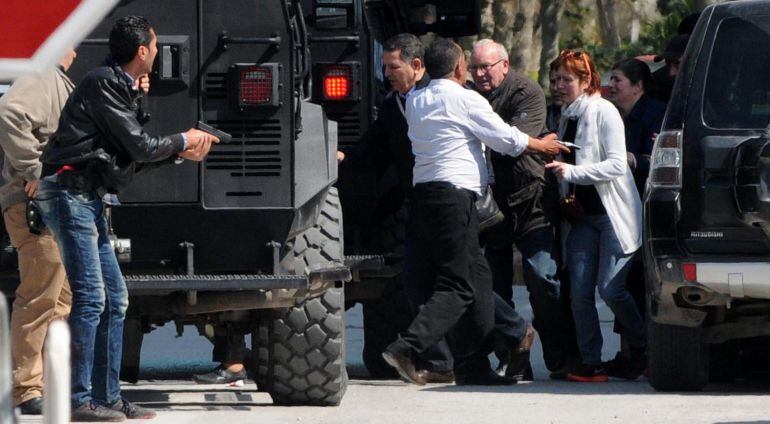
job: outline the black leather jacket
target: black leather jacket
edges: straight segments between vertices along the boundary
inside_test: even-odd
[[[184,141],[181,134],[164,137],[152,136],[144,132],[139,118],[140,112],[139,103],[140,93],[132,89],[128,77],[118,65],[112,63],[90,71],[72,93],[62,112],[57,132],[52,136],[40,159],[44,163],[43,176],[51,175],[64,165],[70,165],[88,181],[86,189],[102,189],[108,192],[116,193],[128,184],[141,163],[157,162],[174,157],[184,149]]]

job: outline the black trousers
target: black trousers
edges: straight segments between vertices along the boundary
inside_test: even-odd
[[[494,306],[491,276],[488,266],[479,249],[478,234],[478,218],[474,204],[475,196],[471,191],[456,188],[448,183],[433,182],[416,184],[413,191],[411,218],[415,233],[414,252],[424,265],[415,270],[414,278],[420,281],[433,281],[433,291],[429,299],[421,308],[410,327],[387,349],[415,360],[438,343],[445,337],[449,338],[454,358],[454,370],[456,375],[465,376],[489,371],[489,363],[487,357],[493,325]],[[483,278],[477,278],[480,271]]]
[[[433,294],[436,275],[427,267],[428,263],[420,252],[415,251],[415,239],[414,226],[410,225],[406,240],[404,269],[402,275],[405,289],[412,313],[416,316]],[[517,347],[526,334],[527,322],[515,311],[514,307],[493,291],[494,317],[494,325],[492,335],[494,351],[501,361],[505,361],[511,351]],[[425,369],[436,372],[444,372],[453,369],[453,356],[448,342],[443,339],[423,352],[414,360],[418,369]],[[475,278],[480,281],[492,278],[493,274],[485,259],[478,262],[475,268]],[[462,339],[453,341],[462,343]]]

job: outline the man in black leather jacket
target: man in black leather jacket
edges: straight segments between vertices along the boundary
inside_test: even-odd
[[[525,283],[529,292],[533,315],[533,324],[539,334],[543,347],[544,360],[552,378],[564,378],[573,356],[578,355],[571,315],[561,297],[561,290],[556,257],[559,248],[555,244],[554,228],[558,223],[558,188],[551,175],[546,173],[543,159],[535,154],[523,154],[515,158],[492,151],[488,155],[492,170],[490,179],[495,199],[505,216],[505,221],[487,233],[485,253],[493,275],[494,291],[512,305],[513,255],[512,244],[515,243],[522,256]],[[486,39],[475,43],[469,68],[474,81],[476,90],[488,100],[497,114],[506,122],[535,138],[545,132],[546,110],[545,96],[539,85],[509,67],[507,51],[499,43]]]
[[[106,193],[115,194],[129,183],[141,164],[171,161],[178,157],[199,161],[205,157],[216,138],[195,129],[165,137],[152,136],[144,132],[139,117],[140,83],[151,70],[157,51],[157,38],[147,19],[130,16],[118,20],[111,32],[109,42],[111,57],[106,65],[90,71],[71,95],[62,112],[57,132],[51,138],[41,158],[43,165],[42,178],[35,200],[45,223],[55,236],[72,290],[73,304],[69,320],[72,342],[72,380],[71,384],[72,421],[121,421],[127,418],[152,418],[156,413],[130,403],[121,397],[118,377],[121,359],[123,323],[128,303],[128,293],[114,252],[110,245],[102,195]]]

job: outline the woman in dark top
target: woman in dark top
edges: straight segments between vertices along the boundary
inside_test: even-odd
[[[625,130],[628,166],[632,171],[638,192],[642,197],[649,171],[650,157],[656,134],[660,131],[666,107],[665,103],[654,99],[647,94],[652,81],[650,69],[644,62],[634,58],[628,58],[618,62],[613,66],[610,87],[610,99],[618,109],[623,119]],[[612,360],[605,363],[605,369],[610,376],[636,380],[642,370],[631,364],[631,354],[627,338],[623,336],[623,326],[616,319],[614,331],[621,334],[621,349]],[[643,265],[641,255],[637,254],[632,262],[626,283],[627,289],[634,299],[640,314],[644,315],[645,303],[645,286]]]
[[[660,130],[667,104],[652,98],[646,94],[652,81],[649,67],[643,62],[634,58],[627,58],[618,62],[613,66],[610,87],[610,100],[620,111],[625,126],[626,144],[628,155],[628,163],[633,172],[636,185],[641,196],[644,192],[644,188],[649,171],[650,156],[654,142],[654,138]]]

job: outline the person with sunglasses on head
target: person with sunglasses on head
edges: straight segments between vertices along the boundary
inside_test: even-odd
[[[571,301],[582,363],[567,374],[569,380],[581,382],[607,382],[608,376],[602,365],[602,336],[595,300],[596,286],[600,295],[622,325],[631,348],[631,361],[635,367],[646,363],[646,338],[644,321],[626,285],[626,279],[634,254],[641,245],[641,203],[627,159],[623,121],[615,106],[600,96],[600,77],[590,56],[584,52],[565,50],[551,63],[550,68],[556,80],[556,93],[564,105],[558,134],[561,141],[573,141],[579,148],[567,155],[546,165],[561,180],[562,216],[567,222],[564,229],[565,257],[570,277]]]
[[[533,324],[541,339],[546,367],[551,371],[551,378],[565,378],[569,366],[577,355],[577,348],[570,314],[561,301],[561,285],[557,274],[555,226],[558,222],[558,184],[551,173],[546,173],[542,157],[536,154],[526,153],[515,157],[488,150],[487,155],[492,193],[506,219],[493,230],[485,234],[485,255],[492,271],[494,291],[513,307],[513,243],[521,253],[524,271],[524,277],[534,317]],[[507,52],[504,46],[490,39],[483,39],[474,44],[469,67],[476,91],[488,100],[495,112],[507,123],[534,137],[545,133],[546,109],[545,95],[539,85],[510,67]],[[495,349],[499,358],[508,357],[505,353]]]

